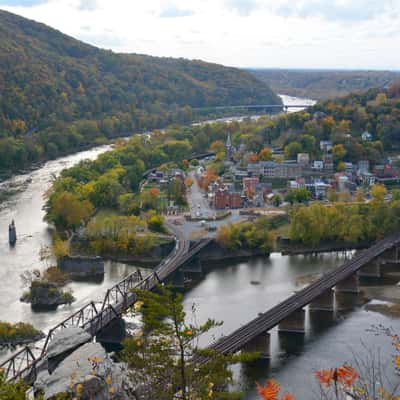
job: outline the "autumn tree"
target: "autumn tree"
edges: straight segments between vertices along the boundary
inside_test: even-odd
[[[223,152],[225,152],[225,145],[223,141],[221,140],[215,140],[210,146],[210,150],[215,153],[217,154]]]
[[[273,158],[272,154],[272,150],[270,148],[266,147],[260,151],[258,155],[258,159],[261,161],[271,161]]]
[[[191,176],[187,176],[185,180],[185,183],[186,187],[191,188],[194,182]]]
[[[333,160],[338,163],[343,160],[346,154],[346,150],[343,144],[337,144],[335,145],[334,145],[332,150]]]
[[[386,195],[387,194],[387,190],[385,186],[381,184],[375,184],[371,189],[371,193],[373,202],[378,203],[383,203]]]
[[[58,227],[65,229],[69,228],[76,229],[81,223],[86,222],[93,213],[94,208],[91,202],[87,200],[81,200],[78,195],[66,192],[62,192],[52,199],[51,211],[46,214],[46,221],[53,223]]]
[[[123,344],[122,358],[128,365],[131,371],[131,377],[135,384],[146,388],[143,399],[150,400],[159,399],[172,400],[178,398],[184,400],[204,399],[237,398],[237,394],[226,392],[227,385],[232,382],[232,371],[227,367],[237,361],[255,358],[245,354],[238,356],[225,356],[217,351],[209,349],[204,350],[199,347],[199,337],[222,324],[210,319],[199,325],[189,321],[195,321],[194,315],[188,318],[182,304],[182,295],[175,293],[164,287],[160,286],[153,291],[135,290],[137,301],[133,311],[134,315],[140,316],[143,322],[143,328],[140,335],[125,340]],[[200,365],[195,357],[203,357],[203,361]],[[196,314],[194,305],[191,313]]]

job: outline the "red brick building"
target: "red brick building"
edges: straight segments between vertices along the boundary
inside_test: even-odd
[[[241,197],[239,193],[235,192],[230,192],[226,189],[219,189],[215,192],[214,197],[214,208],[217,209],[224,209],[228,208],[232,209],[241,207]]]

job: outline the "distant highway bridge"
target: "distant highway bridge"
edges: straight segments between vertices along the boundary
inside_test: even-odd
[[[233,106],[225,105],[193,108],[192,110],[195,112],[198,111],[202,111],[217,110],[215,111],[224,110],[241,110],[252,111],[265,112],[280,111],[287,112],[291,109],[296,110],[307,109],[313,105],[307,104],[286,105],[282,104],[258,104],[256,105],[231,105]]]

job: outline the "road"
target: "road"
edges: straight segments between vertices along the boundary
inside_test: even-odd
[[[175,239],[175,247],[172,253],[160,263],[156,270],[159,279],[164,280],[176,267],[177,261],[185,254],[189,251],[190,244],[190,240],[187,240],[185,236],[184,231],[170,221],[166,219],[165,224],[168,230],[174,235]]]
[[[187,193],[187,197],[190,208],[190,211],[192,218],[211,218],[216,214],[210,207],[207,198],[204,197],[204,195],[199,186],[194,171],[190,171],[189,175],[193,180],[193,184]]]

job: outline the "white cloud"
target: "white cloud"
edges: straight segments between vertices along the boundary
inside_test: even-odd
[[[4,2],[12,1],[14,5],[3,7],[11,11],[47,24],[68,34],[98,46],[118,51],[167,56],[193,58],[237,66],[274,67],[347,68],[393,68],[400,66],[400,55],[397,51],[400,35],[397,19],[400,14],[400,0],[189,0],[51,0],[40,2],[20,0],[30,6],[16,5],[18,0],[0,0]]]

